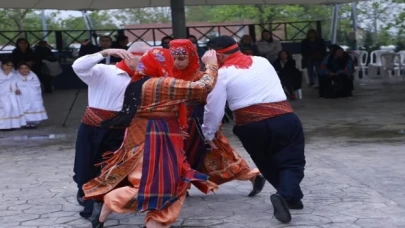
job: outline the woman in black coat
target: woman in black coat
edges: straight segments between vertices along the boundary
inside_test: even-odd
[[[294,59],[292,58],[291,54],[284,50],[283,50],[279,52],[278,57],[273,64],[274,67],[277,72],[281,82],[283,86],[286,90],[288,93],[291,100],[295,100],[296,99],[294,91],[295,91],[301,88],[302,80],[302,75],[300,71],[296,68],[296,63]]]
[[[318,35],[317,31],[313,29],[310,29],[307,34],[307,38],[301,42],[301,52],[303,57],[302,62],[302,67],[307,69],[309,80],[310,78],[310,86],[314,86],[316,77],[317,75],[319,78],[320,69],[320,65],[322,60],[326,54],[326,50],[325,41],[320,37]]]

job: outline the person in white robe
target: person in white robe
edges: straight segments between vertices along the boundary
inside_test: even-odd
[[[26,125],[26,121],[21,104],[20,97],[21,92],[17,86],[17,79],[14,70],[12,61],[6,59],[1,62],[0,77],[0,130],[13,130],[21,127]]]
[[[19,63],[17,69],[16,75],[17,79],[17,85],[21,93],[20,97],[23,110],[27,124],[26,128],[36,128],[41,121],[48,119],[47,113],[44,107],[41,88],[41,84],[36,74],[30,70],[30,68],[27,63]]]

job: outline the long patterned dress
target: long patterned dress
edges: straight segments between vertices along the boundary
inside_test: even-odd
[[[217,189],[216,185],[208,181],[208,177],[193,170],[187,162],[183,148],[183,138],[178,121],[178,104],[189,100],[194,101],[203,101],[214,85],[218,69],[214,66],[210,66],[207,74],[203,75],[198,82],[189,82],[172,78],[152,78],[145,81],[142,87],[141,104],[135,117],[126,131],[123,145],[105,163],[101,175],[84,185],[84,189],[86,198],[104,198],[104,204],[112,210],[119,213],[130,212],[142,212],[147,211],[146,222],[152,219],[163,224],[172,224],[176,219],[180,212],[185,194],[191,183],[195,184],[202,191],[206,193]]]

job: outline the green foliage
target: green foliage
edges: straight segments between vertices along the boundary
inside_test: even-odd
[[[258,34],[263,29],[278,29],[286,31],[286,38],[302,39],[308,29],[316,28],[316,23],[308,25],[304,21],[321,21],[322,27],[322,38],[329,40],[331,18],[333,7],[329,5],[262,5],[247,5],[205,6],[186,7],[186,17],[188,22],[207,22],[216,23],[239,22],[250,22],[264,25],[257,28]],[[383,45],[403,41],[405,34],[405,11],[400,8],[404,6],[405,0],[371,0],[358,3],[358,11],[359,25],[363,27],[358,29],[373,32],[367,33],[364,41],[358,42],[369,48],[373,46],[373,42]],[[127,24],[170,23],[171,19],[170,8],[158,7],[156,8],[134,9],[103,11],[93,11],[89,13],[94,28],[100,30],[111,30],[104,33],[109,36],[115,30]],[[14,31],[21,30],[42,30],[42,25],[39,11],[17,9],[13,10],[0,9],[0,31],[10,30]],[[340,9],[340,16],[338,24],[338,43],[349,45],[354,44],[354,36],[351,19],[351,9],[350,4],[341,4]],[[58,12],[47,15],[47,28],[51,30],[87,30],[83,17],[71,17],[61,19]],[[304,22],[300,24],[287,24],[285,29],[283,26],[276,28],[271,24],[279,22]],[[42,37],[42,31],[26,37],[35,40],[35,36]],[[11,33],[6,35],[11,39],[25,34]],[[0,44],[6,43],[4,38],[0,36]],[[88,33],[83,33],[81,39],[88,37]],[[51,43],[55,38],[49,37]],[[65,39],[72,40],[68,35]],[[393,39],[392,33],[396,34]],[[71,35],[76,36],[80,33]]]
[[[92,23],[94,29],[116,29],[119,27],[114,23],[113,19],[108,11],[93,11],[89,13],[88,14],[88,15]],[[83,19],[83,17],[70,17],[72,18],[60,19],[58,21],[59,26],[61,29],[70,30],[86,30],[87,28],[85,23]]]
[[[395,42],[396,47],[396,51],[401,51],[405,50],[405,38],[404,36],[400,36],[396,38],[396,44]]]
[[[368,51],[372,49],[374,45],[374,40],[373,33],[369,31],[368,30],[365,34],[365,39],[364,37],[363,45],[364,49]]]
[[[389,0],[374,0],[372,1],[365,1],[359,2],[357,9],[360,21],[366,22],[367,28],[371,30],[375,33],[378,33],[379,28],[385,29],[387,27],[385,26],[380,27],[380,23],[381,24],[387,25],[387,22],[392,21],[395,17],[396,13],[395,11],[397,10],[396,5],[393,1]]]
[[[383,28],[381,28],[379,33],[378,33],[376,42],[378,46],[381,46],[393,44],[394,42],[392,34],[390,34],[388,30]]]
[[[156,23],[169,23],[171,20],[171,12],[169,8],[162,7],[159,7],[155,8],[133,9],[118,10],[113,13],[114,14],[114,18],[119,21],[121,25],[129,24],[133,24]]]

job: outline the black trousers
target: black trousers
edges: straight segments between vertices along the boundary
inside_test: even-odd
[[[103,153],[107,151],[116,151],[121,145],[124,137],[125,129],[106,129],[87,125],[82,123],[79,128],[76,141],[76,148],[74,166],[74,173],[73,180],[77,183],[79,196],[85,196],[82,187],[83,185],[100,174],[100,167],[94,165],[101,162]],[[88,199],[85,203],[85,207],[82,213],[91,213],[93,209],[93,201]]]
[[[301,89],[302,81],[302,75],[300,71],[294,68],[292,69],[284,69],[281,73],[280,71],[279,77],[283,87],[287,88],[287,89],[290,94],[294,94],[294,91],[300,89]]]
[[[319,96],[321,97],[328,98],[332,98],[347,97],[352,96],[352,92],[354,88],[353,81],[352,77],[344,74],[340,74],[332,77],[330,77],[327,75],[321,75],[319,78]]]
[[[293,113],[284,115],[277,117],[271,118],[258,122],[234,127],[233,132],[238,137],[256,165],[263,175],[272,185],[283,198],[291,202],[300,200],[304,197],[300,187],[301,182],[304,177],[304,167],[306,163],[304,152],[305,143],[302,125],[298,117]]]

